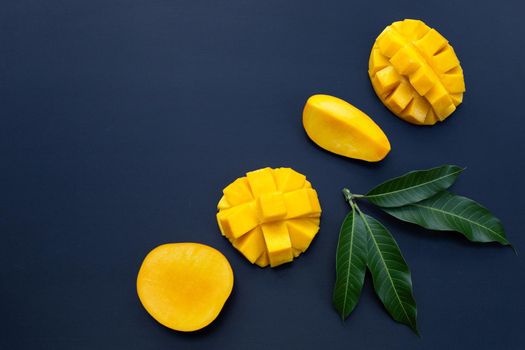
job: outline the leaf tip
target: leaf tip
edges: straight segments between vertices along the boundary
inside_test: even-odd
[[[415,328],[412,328],[413,332],[419,337],[417,338],[420,338],[421,340],[422,336],[421,334],[420,331],[416,325]]]
[[[467,170],[467,166],[462,166],[464,167],[457,165],[449,165],[453,168],[457,169],[457,172],[458,174],[463,172],[463,171]]]

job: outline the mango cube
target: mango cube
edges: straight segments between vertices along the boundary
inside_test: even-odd
[[[429,27],[422,21],[410,19],[406,19],[391,24],[378,36],[373,46],[370,56],[368,73],[375,92],[388,109],[405,121],[420,125],[432,125],[439,121],[443,121],[454,112],[457,106],[462,103],[465,86],[463,71],[458,58],[454,50],[447,40],[436,30]]]
[[[311,201],[309,191],[306,189],[299,190],[287,193],[284,196],[284,200],[288,209],[287,213],[286,218],[290,219],[305,216],[309,216],[315,214],[315,209]]]
[[[305,176],[289,168],[281,168],[275,169],[265,168],[259,170],[248,172],[246,176],[236,180],[225,189],[224,195],[220,200],[218,206],[217,220],[221,233],[228,238],[232,245],[244,255],[247,260],[261,267],[270,265],[273,267],[291,261],[307,249],[319,229],[319,224],[321,209],[317,193]],[[230,202],[229,197],[235,201],[242,204],[234,204]],[[244,202],[250,193],[251,200]],[[240,193],[234,193],[236,188]]]
[[[229,204],[233,205],[237,205],[245,203],[254,200],[248,183],[247,178],[243,177],[236,180],[225,188],[224,188],[223,192],[226,200]]]
[[[377,83],[379,88],[379,92],[382,94],[390,92],[394,88],[399,84],[401,79],[399,74],[395,70],[392,66],[389,66],[384,68],[377,72],[375,76],[377,80]]]
[[[256,207],[254,203],[250,202],[232,208],[219,211],[217,216],[220,228],[224,235],[236,239],[254,228],[258,226],[259,222]]]
[[[441,34],[434,29],[430,29],[422,38],[414,42],[414,45],[425,55],[429,57],[434,56],[438,51],[447,46],[448,42]]]
[[[386,28],[382,35],[382,39],[380,43],[379,48],[380,52],[385,56],[390,58],[400,49],[404,46],[404,40],[401,35],[394,30],[390,28]]]
[[[319,218],[322,211],[316,190],[315,191],[312,187],[306,189],[307,192],[310,199],[311,207],[312,205],[313,212],[309,215],[307,216]]]
[[[435,114],[438,116],[439,120],[443,120],[455,110],[455,106],[452,101],[447,90],[441,85],[436,85],[424,96],[430,102],[432,106],[435,106]]]
[[[256,262],[254,263],[260,267],[265,267],[269,265],[269,259],[268,254],[266,249],[261,256],[255,261]]]
[[[413,91],[411,87],[410,87],[408,83],[400,83],[394,91],[388,98],[387,100],[391,108],[395,112],[400,113],[406,108],[413,98]]]
[[[267,249],[270,265],[274,267],[293,260],[292,246],[289,233],[285,222],[276,222],[270,223],[262,224],[262,230]]]
[[[455,106],[457,106],[462,103],[463,98],[463,94],[461,93],[456,93],[454,94],[450,94],[450,96]]]
[[[429,67],[423,66],[416,72],[410,75],[409,78],[410,83],[420,96],[424,96],[428,91],[434,87],[435,83],[435,75]]]
[[[306,178],[304,175],[297,172],[290,168],[279,168],[274,170],[274,175],[277,187],[279,191],[284,192],[292,191],[303,188],[305,184]]]
[[[222,196],[217,206],[217,209],[227,209],[231,207],[231,206],[227,200],[225,196]]]
[[[454,94],[462,94],[465,90],[465,85],[464,81],[463,76],[462,74],[452,73],[454,74],[442,74],[441,77],[441,81],[442,81],[445,88],[450,92],[452,98],[453,93]]]
[[[426,100],[418,94],[414,92],[413,98],[409,105],[405,109],[402,113],[403,113],[403,117],[409,121],[414,124],[424,124],[428,111],[430,107]]]
[[[420,68],[423,64],[418,58],[417,54],[415,54],[414,49],[409,46],[406,46],[401,49],[390,59],[390,63],[399,74],[408,75],[414,72]]]
[[[287,215],[287,209],[284,198],[283,194],[280,192],[263,193],[258,199],[259,203],[259,207],[262,220],[262,222],[267,222],[283,218]]]
[[[448,71],[458,66],[459,65],[459,61],[452,47],[448,45],[444,50],[432,57],[433,68],[438,72],[443,73]]]
[[[430,29],[420,20],[409,19],[405,19],[404,21],[393,22],[392,26],[396,31],[400,32],[403,36],[408,38],[411,40],[417,40],[424,36]]]
[[[260,227],[258,226],[244,235],[238,239],[232,242],[233,246],[243,254],[252,264],[266,251],[266,247],[262,231]]]
[[[288,229],[291,241],[294,248],[304,252],[309,246],[319,229],[319,218],[301,218],[287,221]]]
[[[433,110],[434,109],[430,109],[427,114],[425,121],[425,124],[428,125],[433,125],[439,120],[435,114]]]
[[[389,62],[387,58],[380,53],[379,49],[373,49],[371,53],[369,61],[369,71],[371,71],[374,75],[380,70],[388,66]]]
[[[253,194],[254,198],[258,198],[261,194],[270,192],[274,192],[277,190],[273,175],[273,170],[269,168],[261,169],[247,173],[247,177],[251,190]]]

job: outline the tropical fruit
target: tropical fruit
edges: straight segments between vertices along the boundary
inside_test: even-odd
[[[375,92],[388,109],[402,119],[413,124],[426,125],[432,125],[439,121],[443,121],[455,111],[457,106],[462,102],[465,89],[464,77],[462,68],[454,50],[447,40],[437,31],[419,20],[407,19],[395,22],[385,28],[375,41],[370,55],[368,72]]]
[[[311,96],[307,101],[303,111],[303,126],[309,138],[321,147],[333,153],[347,157],[373,162],[381,161],[389,152],[391,148],[388,138],[377,124],[367,115],[349,103],[336,97],[320,94]]]
[[[223,195],[218,204],[217,220],[221,233],[228,238],[234,247],[238,250],[251,262],[263,267],[270,265],[274,267],[289,262],[306,250],[317,233],[319,229],[321,210],[316,191],[312,187],[306,177],[290,168],[265,168],[249,172],[243,177],[239,178],[223,189]]]
[[[203,328],[213,321],[218,315],[229,296],[233,287],[234,279],[231,267],[225,256],[212,247],[197,243],[172,243],[162,245],[152,250],[145,258],[139,271],[137,279],[137,290],[139,298],[144,307],[151,316],[160,323],[167,327],[175,330],[188,332]]]

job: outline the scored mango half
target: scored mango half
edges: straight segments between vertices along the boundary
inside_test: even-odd
[[[373,162],[381,161],[389,152],[391,148],[388,138],[377,124],[366,114],[346,101],[332,96],[319,94],[311,96],[307,101],[303,111],[303,126],[309,138],[321,147],[333,153],[347,157]]]
[[[274,267],[291,261],[307,249],[319,230],[321,209],[317,194],[306,177],[290,168],[264,168],[249,172],[243,177],[239,178],[224,188],[223,195],[218,204],[217,220],[221,232],[250,262],[262,267],[270,265]]]
[[[462,68],[454,50],[447,40],[437,31],[419,20],[406,19],[391,24],[378,36],[374,44],[370,55],[368,72],[375,92],[388,109],[402,119],[413,124],[422,125],[433,125],[438,121],[443,121],[455,111],[457,106],[462,102],[465,89],[464,77]]]

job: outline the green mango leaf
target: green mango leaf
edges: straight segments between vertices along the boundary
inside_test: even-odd
[[[333,296],[333,304],[343,320],[347,318],[353,310],[358,302],[363,285],[366,270],[367,246],[366,233],[361,218],[356,214],[356,210],[352,206],[352,211],[347,215],[341,227],[339,237],[336,255],[336,279]]]
[[[411,275],[408,267],[402,255],[396,242],[388,230],[378,221],[372,217],[360,212],[365,228],[368,233],[368,245],[367,265],[372,274],[374,289],[385,307],[394,320],[407,325],[417,334],[419,335],[417,324],[417,310],[416,303],[413,297]]]
[[[428,229],[446,231],[455,231],[461,233],[471,241],[476,242],[498,242],[504,245],[510,245],[507,239],[501,222],[488,210],[473,200],[444,191],[430,198],[420,202],[397,208],[381,208],[387,213],[401,220],[408,222],[413,223]]]
[[[397,207],[417,202],[429,198],[438,193],[450,187],[459,175],[465,169],[452,165],[445,165],[427,170],[421,170],[413,171],[399,177],[394,178],[383,183],[374,188],[363,197],[375,205],[382,207]]]

